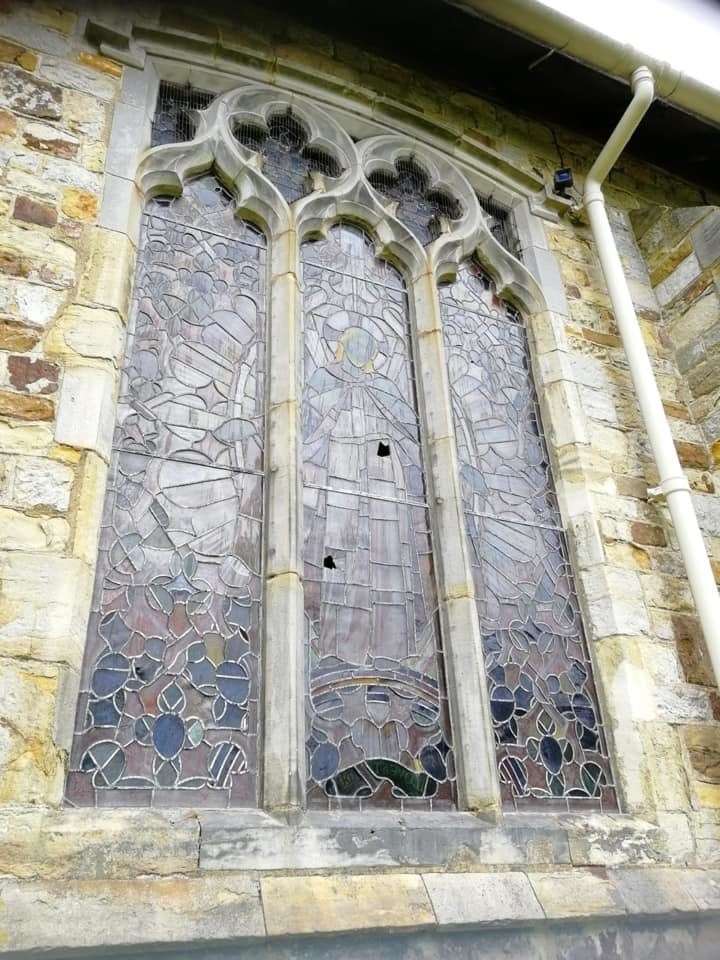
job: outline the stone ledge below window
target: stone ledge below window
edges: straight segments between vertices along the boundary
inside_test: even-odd
[[[626,867],[608,870],[570,869],[457,873],[416,873],[253,877],[229,873],[200,876],[142,877],[132,880],[27,881],[0,880],[0,901],[4,907],[0,929],[0,951],[19,957],[41,949],[48,956],[92,956],[92,950],[114,948],[142,956],[141,948],[183,949],[182,956],[236,956],[237,947],[278,946],[278,956],[290,956],[287,938],[323,935],[325,946],[307,954],[307,939],[302,954],[321,957],[367,955],[351,952],[332,953],[348,936],[373,934],[388,949],[384,934],[396,940],[395,951],[375,956],[418,956],[400,951],[408,932],[431,938],[474,933],[476,938],[502,928],[505,945],[516,936],[531,945],[551,936],[553,945],[563,937],[576,937],[579,944],[612,928],[615,937],[670,930],[672,942],[686,946],[716,943],[720,905],[720,872],[684,868]],[[714,954],[694,951],[683,955],[708,958]],[[521,956],[542,956],[525,948]],[[588,952],[571,955],[602,956]],[[478,956],[471,952],[454,956]],[[547,956],[570,956],[553,952]],[[672,955],[653,953],[656,958]]]

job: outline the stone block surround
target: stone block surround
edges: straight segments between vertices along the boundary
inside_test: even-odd
[[[278,24],[262,9],[248,7],[243,16],[183,14],[176,5],[8,0],[0,10],[0,955],[86,956],[110,947],[121,957],[181,949],[183,956],[296,956],[305,948],[330,959],[346,946],[350,956],[488,955],[526,957],[713,957],[720,934],[720,704],[666,508],[647,492],[657,481],[587,221],[548,189],[557,166],[572,165],[579,189],[599,145],[435,82],[295,23]],[[488,240],[480,251],[500,286],[525,304],[535,378],[613,762],[621,813],[508,814],[490,801],[451,813],[320,813],[299,809],[282,763],[265,770],[265,810],[73,809],[63,799],[96,559],[142,203],[141,191],[157,171],[145,153],[160,79],[222,93],[253,82],[305,97],[355,139],[403,136],[452,159],[477,194],[492,196],[512,212],[518,256],[500,254]],[[627,155],[609,178],[607,197],[612,224],[683,466],[691,483],[706,543],[720,579],[719,260],[717,199]],[[296,614],[299,578],[291,544],[276,535],[270,592],[278,630]],[[442,454],[450,413],[435,404],[437,476],[451,487]],[[285,272],[273,287],[275,307],[289,315],[298,280]],[[439,328],[428,297],[416,320],[429,356]],[[274,695],[279,711],[286,699],[287,664],[277,662]],[[290,259],[298,236],[290,229],[277,239],[274,256]],[[284,727],[275,727],[269,756],[287,758]],[[488,768],[481,758],[473,775],[489,796]],[[273,395],[294,402],[291,383],[275,382]],[[277,497],[291,498],[278,475]]]

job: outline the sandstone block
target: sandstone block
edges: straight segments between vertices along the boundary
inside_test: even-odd
[[[74,474],[70,467],[47,458],[24,456],[16,458],[12,464],[10,494],[7,502],[11,505],[27,509],[65,511],[68,507]]]
[[[78,55],[77,59],[80,64],[115,78],[121,78],[123,69],[122,65],[106,57],[82,51]]]
[[[46,424],[21,424],[0,421],[0,448],[5,455],[14,453],[29,454],[42,454],[48,452],[53,442],[53,436],[52,427]]]
[[[120,879],[146,874],[164,875],[193,872],[197,864],[198,824],[192,812],[164,813],[149,810],[95,809],[75,810],[66,808],[59,810],[31,810],[0,814],[0,874],[21,879],[41,878],[46,879]]]
[[[84,138],[95,140],[102,138],[108,115],[108,106],[104,101],[100,101],[94,96],[71,89],[64,89],[63,94],[63,123],[74,133],[80,135]]]
[[[66,547],[69,536],[69,526],[66,520],[59,518],[28,517],[17,511],[0,507],[0,526],[3,548],[7,550],[62,552]]]
[[[535,894],[546,916],[550,919],[556,919],[576,917],[611,916],[623,915],[627,910],[614,885],[606,876],[581,870],[574,870],[570,872],[544,873],[529,873],[529,880]]]
[[[9,379],[11,386],[20,391],[24,391],[33,395],[54,393],[58,390],[59,370],[58,365],[44,360],[23,356],[11,355],[8,359],[8,367]]]
[[[685,871],[658,867],[651,867],[640,870],[619,870],[614,873],[613,877],[618,894],[631,914],[659,914],[666,915],[678,912],[693,912],[697,910],[697,902],[687,889]]]
[[[63,768],[59,754],[54,744],[56,706],[61,672],[57,666],[30,661],[17,661],[0,659],[0,716],[5,722],[0,724],[0,804],[56,801],[62,788]],[[0,623],[2,619],[2,607],[0,607]]]
[[[262,899],[268,935],[306,934],[406,927],[411,928],[433,926],[436,920],[421,876],[395,874],[366,876],[323,876],[265,878],[261,881]]]
[[[67,216],[73,219],[85,221],[94,220],[97,216],[99,200],[97,196],[84,190],[72,187],[63,190],[61,205],[62,212]]]
[[[75,274],[75,251],[67,245],[54,240],[44,233],[22,229],[13,225],[5,224],[0,239],[0,273],[58,287],[68,287],[73,283]]]
[[[682,730],[682,736],[688,752],[695,776],[703,781],[711,783],[720,783],[720,728],[702,724],[685,726]]]
[[[194,878],[179,876],[171,878],[148,877],[120,880],[51,881],[28,883],[6,881],[0,882],[0,901],[4,907],[0,929],[5,938],[4,945],[9,950],[94,948],[95,953],[100,948],[117,946],[195,943],[209,946],[264,936],[265,932],[257,882],[245,877]]]
[[[666,539],[664,531],[661,527],[640,521],[633,521],[630,527],[630,531],[632,539],[635,543],[646,545],[662,547],[666,545]]]
[[[29,421],[51,421],[54,416],[54,407],[53,402],[44,397],[36,397],[5,391],[0,391],[0,417],[6,417]]]
[[[105,458],[109,457],[114,425],[114,400],[115,386],[113,374],[109,370],[93,367],[69,367],[64,374],[59,401],[55,436],[58,443],[82,449],[94,450]]]
[[[117,89],[117,84],[115,79],[88,67],[51,57],[45,57],[40,68],[40,75],[52,83],[75,89],[103,100],[113,100]]]
[[[30,72],[34,71],[38,63],[38,59],[37,55],[23,47],[8,40],[0,39],[0,61],[15,64]]]
[[[87,265],[80,282],[79,295],[87,303],[104,306],[118,311],[122,317],[126,315],[131,280],[132,262],[132,247],[126,236],[116,232],[96,227],[93,232]]]
[[[42,119],[60,119],[62,115],[62,91],[57,84],[43,81],[14,67],[5,67],[0,70],[0,104],[7,107],[14,112]]]
[[[510,922],[545,918],[544,914],[526,874],[501,872],[482,874],[428,874],[423,877],[438,923],[443,926]]]
[[[2,584],[0,595],[0,654],[10,656],[33,657],[37,660],[68,664],[74,671],[79,669],[85,642],[87,615],[89,610],[92,579],[89,568],[78,559],[18,551],[0,555],[0,580]]]
[[[26,196],[20,196],[16,198],[13,211],[13,218],[40,226],[49,227],[56,226],[58,217],[56,208],[46,203],[38,201]]]
[[[45,351],[47,355],[70,357],[74,355],[118,361],[122,353],[125,337],[125,332],[120,316],[116,311],[73,304],[62,315],[52,327],[45,341]]]
[[[0,320],[0,349],[8,351],[23,352],[32,350],[38,342],[40,337],[39,331],[17,320],[7,318]]]
[[[40,122],[31,122],[26,125],[22,135],[23,142],[30,148],[41,152],[68,159],[74,158],[78,152],[80,141],[55,127]]]

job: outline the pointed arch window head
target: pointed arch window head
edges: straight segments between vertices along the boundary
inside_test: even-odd
[[[397,204],[396,216],[425,245],[438,237],[442,231],[441,217],[451,221],[460,219],[463,212],[460,202],[446,191],[432,188],[429,176],[413,157],[397,159],[394,163],[394,172],[383,169],[373,170],[368,177],[368,181],[374,189]]]
[[[186,185],[181,197],[150,200],[144,213],[127,352],[121,379],[118,422],[115,433],[67,791],[69,801],[78,805],[256,806],[257,798],[261,544],[263,497],[265,291],[266,238],[255,227],[235,217],[232,197],[209,175]]]
[[[283,112],[277,112],[270,115],[265,126],[251,121],[236,124],[233,132],[238,142],[260,155],[264,174],[280,191],[287,202],[291,203],[311,193],[313,189],[312,173],[316,172],[332,179],[339,177],[343,168],[332,154],[319,148],[309,145],[309,133],[304,123],[288,109]]]
[[[375,254],[369,237],[357,227],[341,224],[330,230],[327,239],[303,245],[301,254],[304,297],[304,387],[302,400],[305,563],[305,607],[308,684],[308,801],[313,806],[361,808],[365,805],[428,809],[452,807],[454,800],[454,761],[443,672],[432,549],[406,291],[402,275]]]
[[[496,296],[494,285],[475,260],[463,262],[455,282],[440,286],[440,301],[460,470],[465,521],[478,606],[502,794],[508,807],[545,809],[555,804],[561,809],[618,809],[590,658],[556,498],[532,375],[526,333],[518,311]]]

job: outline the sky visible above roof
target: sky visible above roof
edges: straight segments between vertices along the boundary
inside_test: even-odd
[[[677,69],[707,84],[720,89],[720,2],[716,0],[537,0],[543,5],[552,8],[594,29],[666,62]]]

